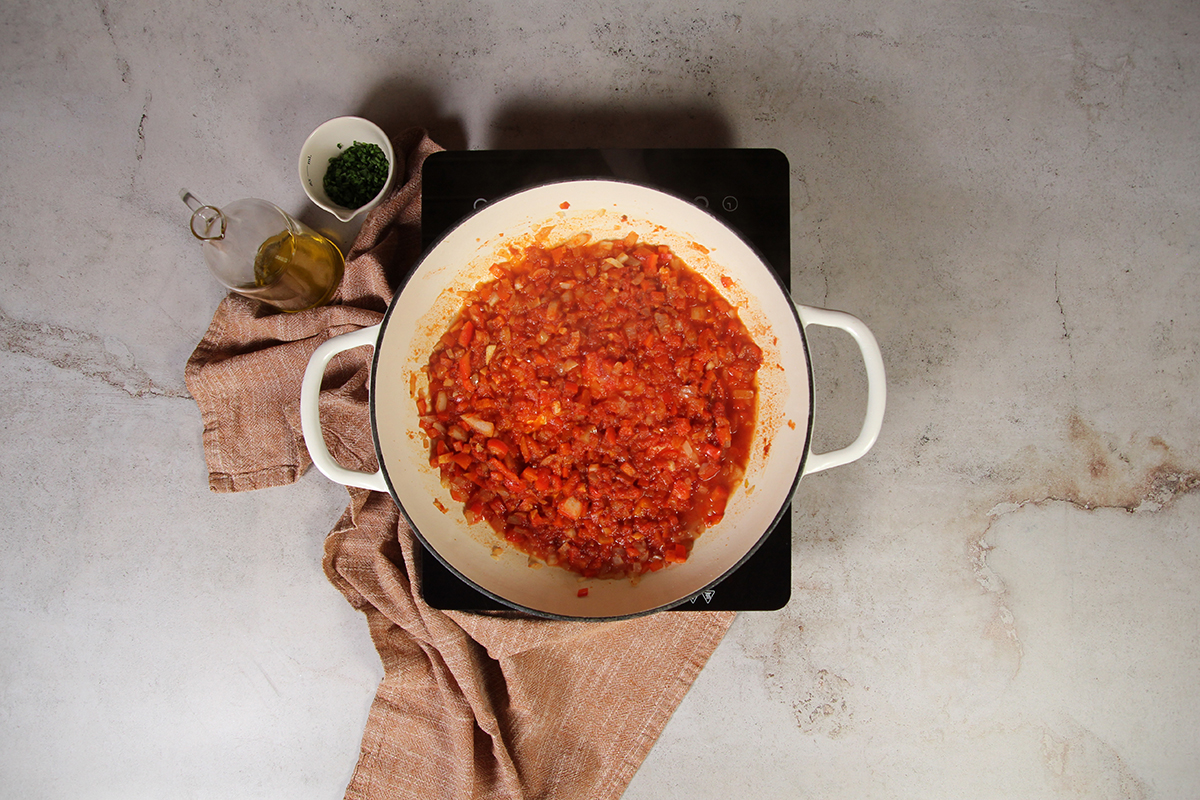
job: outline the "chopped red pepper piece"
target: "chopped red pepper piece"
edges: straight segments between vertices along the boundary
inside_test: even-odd
[[[675,545],[664,550],[664,558],[667,562],[676,563],[682,563],[687,560],[688,553],[687,548],[682,545]]]
[[[463,325],[459,333],[458,342],[459,346],[464,347],[469,346],[475,329],[475,325],[471,320],[467,320]]]

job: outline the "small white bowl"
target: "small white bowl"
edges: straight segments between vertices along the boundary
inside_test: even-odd
[[[299,161],[299,176],[306,192],[313,203],[332,214],[342,222],[346,222],[376,206],[383,200],[392,186],[396,170],[394,151],[390,141],[384,132],[375,124],[363,118],[351,116],[344,116],[329,120],[318,127],[307,138],[301,150]],[[388,161],[388,174],[382,189],[369,203],[357,208],[346,208],[331,201],[324,190],[323,181],[330,160],[352,145],[355,141],[378,145],[383,151]]]

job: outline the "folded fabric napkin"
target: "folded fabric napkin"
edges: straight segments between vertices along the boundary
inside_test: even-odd
[[[385,671],[373,703],[346,798],[618,798],[734,618],[731,612],[666,612],[632,620],[600,623],[551,621],[517,615],[437,611],[425,604],[419,591],[414,538],[389,495],[351,488],[349,506],[326,539],[324,566],[329,579],[365,617]],[[301,433],[298,408],[301,378],[311,354],[326,338],[380,322],[399,279],[420,253],[421,164],[439,148],[420,130],[407,131],[395,140],[395,153],[404,178],[384,203],[369,213],[347,256],[346,275],[331,305],[291,315],[232,294],[221,303],[211,325],[186,366],[186,383],[200,409],[210,488],[221,493],[293,483],[311,463]],[[377,466],[370,430],[367,393],[370,354],[361,348],[338,355],[327,370],[321,396],[321,414],[329,450],[346,467],[374,471]]]

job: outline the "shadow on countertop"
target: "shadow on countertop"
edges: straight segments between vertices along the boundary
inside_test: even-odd
[[[543,106],[531,103],[519,103],[503,108],[491,127],[491,147],[495,149],[642,148],[723,148],[731,146],[730,129],[725,119],[712,109],[664,106],[660,104],[630,106],[616,105],[567,109],[560,106]]]
[[[465,149],[467,145],[466,134],[459,119],[445,115],[434,91],[428,87],[413,84],[411,80],[399,77],[394,77],[380,84],[368,95],[356,113],[375,122],[390,136],[395,136],[412,127],[425,128],[433,140],[445,149]]]

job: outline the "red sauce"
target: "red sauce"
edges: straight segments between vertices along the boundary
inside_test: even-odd
[[[687,559],[696,536],[723,517],[728,498],[743,476],[755,420],[756,375],[762,356],[732,307],[712,286],[665,247],[639,243],[633,233],[624,240],[589,243],[585,234],[557,247],[532,246],[491,267],[495,279],[481,284],[465,297],[462,311],[436,345],[428,365],[429,392],[418,397],[422,428],[431,440],[430,459],[471,522],[485,520],[511,544],[535,557],[592,578],[638,575]]]

